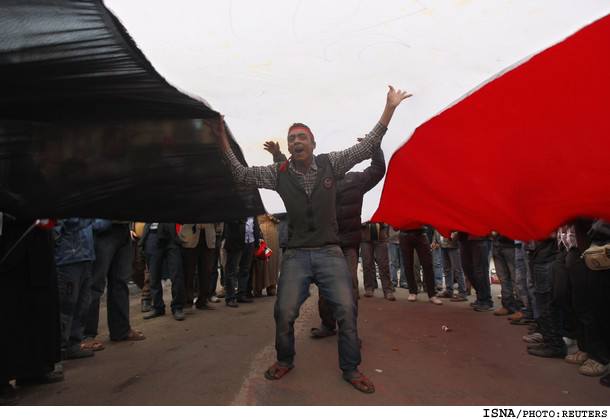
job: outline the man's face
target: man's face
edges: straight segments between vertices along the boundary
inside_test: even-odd
[[[315,146],[315,142],[312,141],[306,129],[297,128],[292,130],[291,130],[288,136],[288,150],[294,160],[299,161],[307,161],[312,157]]]

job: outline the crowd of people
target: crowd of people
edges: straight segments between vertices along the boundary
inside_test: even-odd
[[[0,383],[1,404],[13,404],[19,400],[11,381],[18,386],[55,382],[64,379],[60,361],[90,357],[105,347],[98,339],[101,297],[106,294],[107,330],[111,341],[143,341],[146,335],[130,326],[130,281],[141,289],[141,311],[147,323],[166,314],[162,278],[171,281],[171,314],[176,321],[184,321],[188,312],[216,310],[223,297],[227,310],[251,303],[264,295],[277,296],[275,307],[277,361],[264,373],[268,380],[278,380],[294,368],[294,322],[313,282],[319,289],[320,325],[311,328],[311,336],[320,338],[339,334],[339,363],[344,379],[364,394],[376,391],[373,383],[359,370],[361,341],[357,329],[357,308],[361,299],[358,266],[362,265],[364,298],[373,298],[377,288],[386,300],[396,302],[395,288],[408,289],[407,301],[416,302],[423,291],[432,305],[465,302],[474,289],[473,311],[507,318],[512,325],[530,325],[530,333],[523,337],[532,356],[560,358],[579,366],[579,374],[601,377],[601,385],[610,386],[610,308],[603,299],[610,295],[610,270],[591,270],[580,256],[593,244],[610,243],[610,225],[602,220],[579,219],[560,228],[545,240],[522,243],[492,231],[487,237],[460,232],[438,232],[431,226],[400,230],[383,223],[361,222],[362,199],[385,175],[385,160],[380,144],[396,107],[410,94],[390,88],[383,114],[371,132],[347,150],[314,156],[315,140],[309,127],[299,122],[288,129],[288,159],[275,141],[264,146],[274,157],[270,166],[246,168],[238,161],[229,148],[223,118],[208,123],[218,141],[223,160],[235,182],[278,191],[286,206],[287,214],[255,215],[239,220],[201,224],[141,223],[95,219],[63,219],[43,230],[5,214],[0,242],[2,294],[3,337],[3,356]],[[501,286],[500,306],[495,308],[490,279],[491,259]],[[34,352],[23,333],[34,334],[42,344]],[[24,316],[18,305],[35,300],[37,308]],[[355,164],[371,157],[371,165],[363,171],[349,171]]]

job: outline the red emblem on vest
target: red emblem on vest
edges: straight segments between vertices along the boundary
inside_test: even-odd
[[[323,184],[326,189],[328,189],[332,188],[333,184],[333,182],[332,178],[328,177],[324,179]]]

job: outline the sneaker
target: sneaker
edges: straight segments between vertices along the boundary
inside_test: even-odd
[[[143,313],[150,312],[152,309],[151,305],[151,301],[147,300],[143,300],[141,303],[141,312]]]
[[[226,306],[228,306],[232,308],[237,308],[239,307],[238,303],[234,300],[226,300]]]
[[[608,365],[604,365],[592,359],[587,359],[582,365],[579,369],[579,373],[588,376],[600,376],[606,373],[608,369]]]
[[[459,295],[456,295],[449,300],[452,302],[461,302],[469,300],[467,298],[467,297]]]
[[[476,305],[473,307],[474,311],[481,312],[486,312],[493,311],[493,306],[483,305]]]
[[[588,360],[588,354],[579,350],[574,353],[568,355],[565,357],[565,361],[572,364],[576,364],[581,365]]]
[[[553,358],[565,358],[567,351],[564,347],[560,350],[554,350],[548,347],[549,346],[545,346],[540,348],[528,348],[528,354],[540,357]]]
[[[388,301],[396,301],[396,299],[394,295],[392,294],[394,293],[387,293],[385,297]]]
[[[185,319],[185,315],[184,312],[182,308],[174,308],[176,309],[172,309],[172,313],[175,320],[179,321],[183,321]]]
[[[367,297],[373,297],[373,292],[374,294],[373,290],[367,290],[366,292],[365,290],[364,296]]]
[[[527,343],[537,343],[544,342],[542,334],[535,332],[533,333],[522,337],[523,341]]]
[[[442,301],[436,296],[433,296],[428,300],[432,303],[438,305],[442,305]]]
[[[208,299],[209,302],[214,303],[219,303],[221,302],[221,298],[220,300],[217,296],[210,296]]]
[[[438,294],[437,296],[440,298],[452,298],[454,294],[447,291],[443,291],[443,292]]]
[[[413,302],[415,302],[417,299],[417,295],[415,294],[410,294],[408,297],[408,301]]]
[[[521,319],[525,317],[525,316],[521,311],[517,311],[515,312],[507,317],[507,318],[509,321]]]
[[[494,311],[494,315],[497,316],[505,316],[509,315],[514,314],[514,311],[512,311],[504,307],[503,307],[498,310]]]
[[[77,359],[89,357],[95,356],[93,350],[87,349],[83,349],[79,343],[62,351],[62,359],[65,360]]]

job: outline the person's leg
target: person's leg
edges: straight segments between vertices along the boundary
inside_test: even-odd
[[[561,333],[561,313],[558,305],[553,296],[555,284],[554,275],[554,261],[544,262],[534,261],[533,268],[536,301],[538,306],[539,317],[537,323],[544,340],[545,345],[550,349],[550,352],[560,356],[565,354],[566,346]],[[529,353],[532,353],[530,349]]]
[[[243,250],[239,263],[239,267],[237,276],[238,286],[238,290],[236,295],[237,301],[244,299],[249,291],[248,287],[248,283],[252,266],[253,261],[254,243],[246,245]]]
[[[580,350],[584,352],[588,351],[586,341],[584,337],[582,327],[575,314],[573,303],[573,289],[572,280],[566,265],[566,259],[568,252],[562,247],[556,257],[553,267],[554,284],[553,287],[553,300],[558,305],[561,315],[563,330],[562,335],[576,340]]]
[[[434,278],[435,288],[442,291],[443,281],[443,265],[442,252],[440,247],[438,247],[432,251],[433,257],[434,274]]]
[[[398,254],[398,258],[400,262],[399,287],[404,288],[408,288],[407,283],[405,271],[404,260],[399,244],[397,244]]]
[[[425,287],[422,278],[422,266],[417,253],[415,249],[415,243],[413,243],[413,273],[415,281],[418,291],[424,291]]]
[[[355,304],[358,306],[359,294],[359,285],[357,272],[358,268],[359,250],[359,246],[347,247],[341,248],[351,277],[353,294]]]
[[[140,238],[136,238],[131,242],[132,246],[132,252],[133,256],[131,278],[134,283],[141,290],[144,286],[144,282],[145,262],[144,258],[140,244]]]
[[[202,306],[211,296],[210,291],[211,273],[215,250],[206,247],[205,242],[199,250],[198,261],[199,272],[198,270],[198,276],[199,292],[197,302],[201,301]]]
[[[113,239],[116,245],[116,251],[108,272],[107,314],[109,334],[111,340],[123,340],[128,334],[131,329],[129,315],[129,288],[128,283],[131,272],[132,260],[132,250],[128,224],[123,225],[113,225],[112,230]]]
[[[360,255],[362,259],[363,278],[365,293],[370,293],[374,291],[375,285],[375,274],[373,273],[374,255],[374,251],[371,242],[361,242],[360,247]]]
[[[92,263],[89,261],[78,263],[79,268],[78,277],[78,291],[76,291],[78,297],[76,303],[71,329],[69,342],[69,346],[76,345],[80,345],[83,339],[84,324],[88,312],[90,301],[91,275],[91,271]]]
[[[398,271],[400,263],[398,259],[398,255],[400,252],[398,244],[388,243],[389,253],[389,266],[390,270],[391,282],[393,287],[398,287]]]
[[[479,287],[477,281],[475,274],[474,267],[472,249],[473,245],[472,241],[464,240],[460,240],[460,254],[461,262],[464,274],[467,278],[471,285],[475,290]],[[480,303],[477,295],[476,299],[474,303],[476,305]]]
[[[389,256],[388,245],[387,241],[382,241],[378,240],[373,242],[374,248],[375,258],[378,264],[380,280],[383,292],[385,297],[393,292],[391,278],[390,280],[389,262],[388,260]]]
[[[419,259],[423,269],[423,275],[427,293],[429,298],[436,296],[434,278],[433,259],[429,241],[426,234],[421,234],[416,236],[415,246]]]
[[[458,292],[460,296],[465,298],[467,295],[467,291],[465,282],[463,269],[462,269],[460,253],[460,248],[452,248],[448,250],[450,262],[452,269],[453,277],[458,285]]]
[[[414,260],[414,246],[411,233],[403,236],[400,236],[399,241],[401,251],[404,262],[406,279],[408,286],[410,294],[418,294],[417,285],[414,274],[413,270]]]
[[[473,242],[472,250],[472,254],[474,266],[474,274],[477,280],[476,281],[479,288],[477,291],[477,298],[481,306],[490,309],[494,307],[491,295],[491,286],[489,274],[489,253],[490,255],[489,242],[486,240],[477,240],[469,242]]]
[[[182,254],[181,256],[182,247],[175,243],[171,242],[168,244],[166,258],[167,264],[170,275],[172,296],[171,306],[172,310],[181,309],[184,307],[186,298],[185,291],[184,277],[182,263]]]
[[[446,294],[452,296],[453,292],[454,274],[453,267],[450,255],[450,248],[440,248],[443,262],[443,267],[445,282],[445,290]]]
[[[226,273],[225,284],[226,294],[225,299],[227,303],[235,301],[236,297],[235,289],[237,286],[237,274],[241,258],[242,250],[227,250],[226,253]]]
[[[150,232],[146,239],[145,248],[145,255],[150,277],[150,285],[149,285],[151,300],[153,309],[165,313],[165,304],[163,298],[163,290],[161,280],[162,263],[165,257],[165,249],[159,244],[156,232]]]
[[[341,250],[337,245],[320,250],[312,251],[312,266],[313,276],[322,294],[332,306],[335,318],[338,325],[338,341],[339,363],[344,378],[348,379],[358,375],[358,367],[361,362],[360,350],[357,329],[357,309],[353,299],[351,279]]]
[[[193,286],[196,268],[200,250],[198,245],[194,248],[183,248],[182,253],[182,261],[184,281],[185,297],[185,307],[191,307],[194,302],[194,290]],[[201,265],[198,269],[201,276]]]
[[[514,295],[514,289],[513,285],[514,277],[514,261],[515,257],[514,248],[494,246],[492,250],[495,269],[501,284],[501,299],[502,307],[506,309],[508,312],[513,313],[517,310]]]
[[[60,321],[61,343],[62,354],[71,346],[70,337],[74,317],[78,300],[79,286],[78,271],[77,264],[70,264],[66,265],[57,266],[57,276],[59,296]]]
[[[308,295],[310,285],[313,279],[313,275],[310,254],[313,251],[305,250],[287,249],[283,256],[280,276],[277,291],[277,298],[274,307],[274,316],[276,324],[276,341],[275,345],[278,363],[283,366],[292,366],[295,354],[294,323],[298,317],[300,308]]]
[[[115,250],[110,231],[99,233],[94,233],[94,249],[96,258],[92,265],[90,296],[90,300],[89,309],[86,318],[84,333],[85,337],[96,337],[98,333],[100,300],[106,289],[106,278]]]

